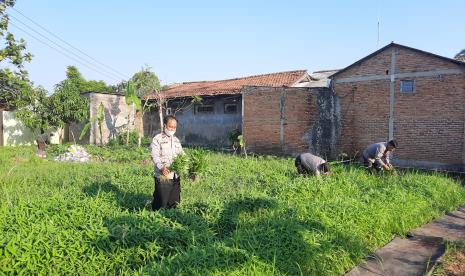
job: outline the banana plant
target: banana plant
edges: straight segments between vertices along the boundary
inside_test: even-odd
[[[102,102],[101,102],[97,109],[97,113],[96,115],[91,117],[87,123],[84,126],[80,134],[80,135],[79,139],[82,140],[83,138],[89,130],[92,124],[96,122],[98,122],[99,131],[100,135],[100,145],[103,145],[102,134],[102,128],[104,121],[105,117],[104,110],[104,106]]]

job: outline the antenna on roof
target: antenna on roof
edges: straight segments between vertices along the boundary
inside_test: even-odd
[[[377,14],[377,41],[376,48],[379,49],[379,45],[380,31],[380,27],[379,10],[379,1],[376,2]]]

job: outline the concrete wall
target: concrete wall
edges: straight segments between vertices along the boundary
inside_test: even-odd
[[[130,114],[129,127],[130,131],[134,130],[137,126],[141,126],[141,124],[136,122],[136,117],[130,106],[127,105],[125,101],[125,97],[120,95],[99,93],[87,93],[82,96],[88,98],[90,103],[90,109],[89,111],[90,117],[96,116],[98,108],[101,102],[104,106],[105,120],[102,129],[102,140],[103,144],[107,143],[109,140],[117,137],[118,133],[125,132],[128,126],[128,114]],[[71,124],[69,127],[68,141],[73,141],[73,135],[77,142],[85,144],[100,144],[100,135],[98,123],[94,122],[86,136],[81,140],[78,140],[82,129],[85,124],[84,123],[76,124]]]
[[[310,152],[329,159],[334,159],[338,155],[337,144],[340,133],[340,124],[339,119],[340,111],[338,99],[326,88],[301,88],[245,87],[242,92],[244,109],[243,126],[243,133],[247,149],[251,152],[291,155],[296,155],[302,152]]]
[[[1,123],[0,121],[1,130],[0,135],[0,146],[11,146],[28,145],[35,144],[36,136],[29,128],[25,127],[22,122],[15,118],[14,111],[0,111],[1,115],[0,116]],[[58,144],[62,142],[63,132],[62,128],[57,130],[51,131],[50,130],[51,136],[50,142],[53,144]]]
[[[465,68],[456,64],[440,58],[398,46],[392,46],[334,77],[332,83],[332,90],[340,97],[342,114],[341,123],[341,151],[353,153],[361,152],[368,144],[394,138],[399,142],[400,146],[394,155],[398,163],[407,166],[436,167],[456,169],[465,167],[464,127],[465,123]],[[404,93],[400,91],[401,80],[415,80],[415,93]]]
[[[225,147],[229,146],[228,136],[228,132],[237,128],[240,130],[242,126],[242,112],[241,95],[217,95],[219,96],[202,97],[202,105],[213,105],[215,110],[211,113],[205,113],[197,112],[195,106],[179,111],[174,114],[178,120],[178,126],[176,136],[180,139],[183,144],[208,146],[215,147]],[[144,135],[152,137],[160,132],[158,109],[145,114],[144,119]],[[237,104],[237,113],[225,113],[225,104]],[[174,101],[170,101],[167,106],[174,111],[178,102]]]

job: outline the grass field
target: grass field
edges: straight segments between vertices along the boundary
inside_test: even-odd
[[[340,275],[360,262],[366,255],[389,242],[396,235],[405,235],[407,231],[465,203],[465,191],[457,181],[440,174],[409,172],[396,177],[390,175],[372,176],[355,166],[333,166],[333,176],[320,179],[296,176],[292,159],[269,157],[253,157],[245,158],[212,152],[208,154],[208,171],[197,184],[185,180],[182,184],[182,202],[178,209],[153,212],[149,208],[153,190],[152,165],[147,161],[148,153],[144,148],[138,151],[121,149],[113,151],[89,146],[88,151],[92,154],[101,156],[100,161],[83,164],[61,163],[35,158],[33,147],[18,148],[0,148],[0,271],[7,274],[131,274],[135,273],[164,275],[181,274],[267,274]],[[55,147],[52,152],[57,155],[64,147]]]

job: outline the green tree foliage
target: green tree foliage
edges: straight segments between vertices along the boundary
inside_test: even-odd
[[[103,93],[111,91],[112,89],[106,85],[104,81],[100,80],[100,81],[93,80],[87,81],[81,74],[76,66],[68,66],[66,73],[66,79],[56,85],[57,89],[65,85],[65,82],[69,82],[73,84],[78,89],[79,93],[90,92],[103,92]]]
[[[16,0],[4,0],[0,2],[0,73],[0,85],[1,89],[0,94],[0,106],[11,107],[15,105],[15,101],[20,93],[26,93],[30,91],[30,86],[27,72],[24,68],[24,63],[28,62],[32,59],[32,55],[26,51],[26,42],[22,39],[16,40],[14,36],[8,29],[9,18],[6,12],[7,8],[14,6]]]
[[[23,122],[25,126],[29,128],[38,134],[42,134],[47,130],[53,127],[58,127],[62,125],[62,122],[58,116],[50,112],[51,108],[51,99],[46,94],[46,90],[41,87],[36,88],[31,88],[25,93],[19,93],[16,102],[18,109],[15,116]]]
[[[76,83],[70,79],[66,79],[56,86],[54,95],[47,97],[46,92],[43,88],[29,89],[29,93],[21,93],[16,102],[17,109],[16,116],[19,119],[29,128],[36,132],[43,133],[51,127],[63,127],[65,123],[81,122],[88,118],[89,103],[87,99],[81,96]]]
[[[159,79],[155,73],[150,69],[152,68],[148,66],[141,68],[141,71],[135,73],[131,79],[134,84],[134,88],[136,92],[137,96],[142,97],[148,94],[153,92],[157,92],[161,91],[161,87]]]
[[[49,98],[50,104],[50,113],[60,119],[61,124],[68,123],[77,122],[81,122],[85,120],[88,116],[89,108],[89,104],[88,99],[81,96],[77,86],[74,82],[68,79],[64,81],[63,80],[62,85],[56,87],[54,94]]]

